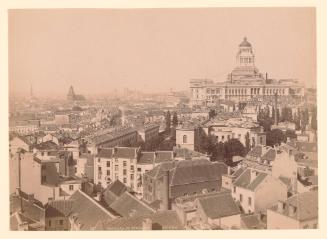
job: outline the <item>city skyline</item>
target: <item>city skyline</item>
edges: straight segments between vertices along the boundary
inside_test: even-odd
[[[213,9],[140,9],[118,10],[9,10],[9,77],[10,94],[28,94],[32,84],[34,93],[39,96],[67,94],[67,90],[71,84],[82,94],[103,94],[126,88],[146,92],[162,92],[171,90],[187,90],[190,78],[207,78],[219,82],[225,81],[228,73],[234,68],[238,44],[246,36],[253,46],[256,57],[256,65],[262,74],[268,73],[269,77],[278,79],[297,78],[308,87],[316,87],[315,40],[315,8],[253,8],[247,9],[215,8]],[[225,25],[229,18],[231,24]]]

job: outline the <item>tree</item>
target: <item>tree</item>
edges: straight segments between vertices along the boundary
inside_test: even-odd
[[[174,112],[172,122],[174,128],[175,126],[175,129],[178,125],[178,119],[177,112]]]
[[[166,122],[166,129],[164,129],[168,132],[170,132],[171,124],[171,115],[169,109],[166,114],[165,120]]]
[[[315,131],[317,131],[317,111],[316,106],[313,110],[312,114],[311,123],[311,129]]]
[[[297,136],[294,130],[286,130],[285,134],[286,140],[288,138],[293,139],[297,138]]]
[[[216,111],[214,109],[210,109],[209,114],[209,119],[211,119],[215,117],[216,115]]]
[[[269,131],[267,132],[266,137],[266,141],[267,145],[272,147],[276,145],[280,145],[282,141],[283,142],[286,142],[286,137],[284,133],[279,129],[275,129],[271,131]]]
[[[249,152],[251,148],[250,145],[250,136],[248,131],[245,136],[245,142],[246,148],[246,152]]]
[[[307,107],[303,112],[302,110],[301,119],[301,127],[302,131],[306,130],[306,128],[309,122],[309,113]]]
[[[246,152],[246,150],[242,143],[237,139],[230,139],[224,143],[225,155],[225,162],[228,166],[229,165],[232,163],[233,156],[245,156]]]

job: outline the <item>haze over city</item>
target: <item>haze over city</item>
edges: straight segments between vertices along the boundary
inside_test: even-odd
[[[193,78],[207,78],[221,82],[226,80],[226,76],[234,67],[238,45],[245,35],[254,47],[256,65],[263,74],[268,73],[269,77],[278,79],[297,78],[308,87],[316,87],[315,26],[315,8],[250,8],[246,9],[236,8],[203,9],[151,9],[99,10],[95,9],[63,10],[9,10],[9,58],[10,94],[28,94],[31,84],[36,95],[40,96],[55,95],[66,95],[70,85],[74,85],[77,92],[84,94],[102,94],[125,88],[147,92],[159,92],[168,91],[171,87],[175,90],[188,90],[189,80]]]

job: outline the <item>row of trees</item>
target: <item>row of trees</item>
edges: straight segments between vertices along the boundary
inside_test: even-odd
[[[259,124],[263,127],[266,132],[270,131],[271,127],[275,122],[275,115],[276,117],[277,123],[282,122],[291,122],[295,124],[296,131],[297,130],[305,130],[309,124],[309,112],[307,108],[304,110],[298,110],[298,113],[292,113],[292,109],[288,107],[286,107],[282,108],[281,113],[278,108],[273,107],[272,110],[271,115],[269,107],[265,107],[264,109],[260,109],[258,115],[258,120]],[[311,125],[310,125],[313,130],[317,130],[316,109],[313,109],[312,116]]]
[[[178,125],[178,119],[177,112],[175,112],[173,113],[173,117],[171,120],[171,114],[169,110],[166,113],[165,119],[166,125],[165,131],[170,132],[171,128],[171,124],[175,129]]]

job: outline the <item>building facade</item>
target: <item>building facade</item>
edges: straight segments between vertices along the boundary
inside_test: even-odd
[[[236,66],[227,77],[227,81],[214,83],[214,81],[207,79],[190,79],[191,101],[191,105],[196,106],[204,106],[208,104],[216,102],[218,100],[232,100],[238,102],[245,101],[258,96],[271,97],[276,94],[279,96],[287,96],[291,95],[296,96],[304,96],[304,87],[295,79],[268,79],[267,75],[264,77],[255,66],[255,57],[252,46],[245,37],[243,41],[239,46],[239,49],[236,58]]]

